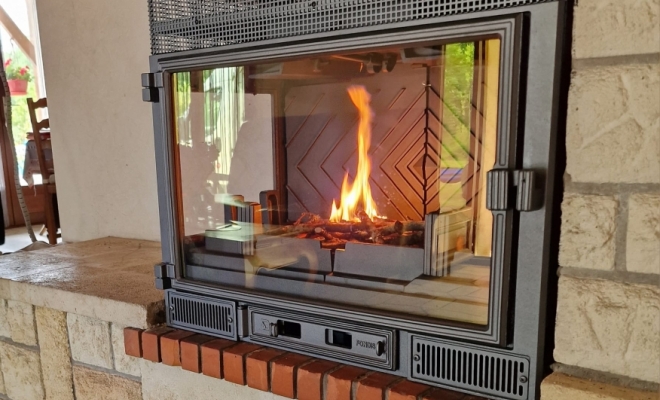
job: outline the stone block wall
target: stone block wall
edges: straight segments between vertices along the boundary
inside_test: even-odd
[[[584,390],[600,390],[603,398],[641,398],[646,395],[609,387],[604,391],[596,387],[602,382],[629,388],[657,392],[660,378],[660,0],[579,0],[574,10],[572,61],[573,69],[569,96],[566,147],[567,153],[559,261],[560,273],[556,327],[555,370],[574,377],[556,374],[547,379],[542,390],[543,398],[560,399],[572,397]]]
[[[101,399],[142,400],[141,372],[138,360],[127,356],[124,351],[123,326],[76,314],[31,305],[23,302],[0,300],[0,399],[21,400],[96,400]]]

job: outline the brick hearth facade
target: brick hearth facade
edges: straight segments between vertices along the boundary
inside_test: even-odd
[[[240,343],[165,327],[148,329],[124,328],[124,347],[127,355],[183,369],[251,388],[272,393],[286,398],[304,400],[478,400],[482,398],[430,387],[395,376],[337,363],[247,343]]]

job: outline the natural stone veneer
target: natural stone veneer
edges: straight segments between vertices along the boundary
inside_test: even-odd
[[[562,267],[576,267],[606,270],[613,270],[615,262],[615,240],[616,219],[618,203],[614,197],[585,195],[566,193],[562,206],[562,218],[559,262]]]
[[[573,182],[613,183],[660,183],[660,137],[657,133],[660,128],[660,64],[642,65],[621,65],[587,68],[576,71],[573,76],[569,98],[569,111],[566,142],[567,154],[567,171]]]
[[[43,381],[46,397],[49,400],[74,400],[71,366],[71,356],[68,344],[66,313],[41,307],[36,307],[35,311],[40,350]]]
[[[22,347],[18,347],[4,342],[0,342],[0,358],[2,361],[2,373],[6,388],[6,393],[9,398],[13,400],[44,400],[44,393],[41,381],[41,371],[39,353]]]
[[[113,369],[113,363],[111,349],[109,323],[104,321],[74,314],[68,313],[67,319],[69,338],[73,360],[92,365],[102,367],[108,369]]]
[[[573,53],[576,58],[604,57],[621,55],[642,54],[657,51],[660,47],[660,23],[659,19],[660,1],[656,0],[580,0],[575,9],[573,40]]]
[[[11,333],[7,312],[7,301],[3,299],[0,299],[0,336],[2,337],[11,338]]]
[[[651,382],[660,383],[660,312],[660,287],[648,285],[633,285],[610,281],[573,278],[562,276],[559,284],[558,307],[554,356],[556,361],[561,363],[613,373]]]
[[[6,394],[6,388],[4,383],[4,379],[2,373],[2,367],[1,358],[0,361],[0,394]]]
[[[142,400],[142,393],[141,384],[136,381],[79,366],[73,366],[73,372],[76,400]],[[195,398],[193,397],[181,397],[184,398]]]
[[[84,243],[66,244],[38,251],[16,253],[0,257],[0,398],[15,400],[100,400],[104,399],[137,400],[142,398],[140,379],[130,374],[141,375],[136,360],[129,360],[123,353],[122,335],[116,331],[125,325],[147,328],[162,322],[163,293],[153,287],[153,266],[161,257],[159,243],[107,238]],[[111,338],[111,326],[116,334]]]
[[[630,196],[629,203],[629,213],[626,252],[626,265],[628,271],[646,273],[660,274],[660,195],[639,194]]]
[[[587,381],[570,377],[562,374],[553,374],[543,381],[541,388],[541,399],[555,399],[567,400],[572,399],[585,400],[658,400],[657,393],[636,391],[595,382]]]
[[[37,344],[36,332],[34,318],[34,311],[32,305],[21,302],[9,300],[7,308],[7,315],[11,333],[11,339],[15,342],[33,346]]]

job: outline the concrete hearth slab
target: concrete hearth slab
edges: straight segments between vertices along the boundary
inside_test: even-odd
[[[0,257],[0,298],[12,300],[100,319],[128,326],[145,328],[162,320],[163,312],[163,292],[156,289],[153,283],[153,266],[161,260],[160,244],[156,242],[114,238],[106,238],[96,240],[63,245],[30,252],[19,252]]]

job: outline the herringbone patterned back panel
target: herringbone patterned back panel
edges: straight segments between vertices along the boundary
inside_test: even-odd
[[[409,65],[398,65],[392,74],[383,73],[341,84],[337,83],[296,87],[287,93],[285,102],[289,216],[293,221],[304,210],[328,216],[333,199],[339,200],[342,181],[347,170],[352,182],[357,165],[356,159],[358,114],[346,91],[347,86],[354,84],[364,85],[372,97],[371,106],[375,115],[372,130],[372,144],[370,150],[372,162],[371,184],[374,198],[381,214],[394,219],[423,220],[424,214],[438,210],[438,161],[440,126],[437,115],[427,114],[426,81],[426,68],[415,68]],[[430,107],[440,111],[440,98],[431,91]],[[437,78],[431,81],[432,86],[439,85],[439,72],[433,67],[431,75]],[[430,132],[427,144],[426,136],[427,118]]]

